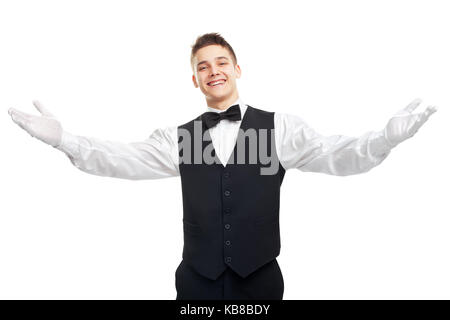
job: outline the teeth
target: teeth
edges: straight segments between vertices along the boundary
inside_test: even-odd
[[[217,80],[219,81],[215,81],[208,84],[211,86],[215,86],[219,84],[222,84],[226,81],[222,80]]]

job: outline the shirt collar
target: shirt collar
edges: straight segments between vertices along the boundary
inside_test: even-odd
[[[218,113],[226,111],[227,109],[236,104],[239,104],[241,113],[241,119],[242,119],[247,109],[247,106],[239,96],[238,98],[235,102],[230,105],[225,109],[224,110],[220,110],[207,106],[207,111],[217,112]]]

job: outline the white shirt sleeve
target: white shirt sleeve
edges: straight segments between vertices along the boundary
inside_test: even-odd
[[[63,132],[62,141],[60,145],[56,148],[66,154],[74,166],[83,171],[91,174],[132,180],[155,179],[177,176],[179,175],[178,158],[178,150],[177,127],[169,127],[161,129],[156,129],[146,140],[142,141],[127,143],[114,141],[109,141],[91,137],[77,136],[71,134],[67,132]]]
[[[381,131],[371,131],[364,134],[359,137],[349,137],[342,135],[323,136],[310,127],[306,122],[299,117],[294,115],[275,113],[274,121],[276,150],[281,164],[286,170],[293,168],[308,172],[318,172],[333,175],[342,176],[363,173],[378,165],[387,157],[390,152],[391,148],[384,137]]]

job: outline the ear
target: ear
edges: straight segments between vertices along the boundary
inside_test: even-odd
[[[196,88],[198,88],[199,87],[196,79],[195,74],[192,75],[192,80],[195,87]]]
[[[236,65],[235,68],[236,78],[240,78],[241,76],[241,70],[239,65]]]

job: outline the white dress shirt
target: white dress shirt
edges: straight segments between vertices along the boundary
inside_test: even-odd
[[[274,131],[276,151],[281,165],[287,170],[294,168],[304,171],[317,172],[340,176],[363,173],[380,164],[390,152],[391,148],[385,139],[381,131],[370,131],[359,137],[349,137],[341,135],[322,136],[310,127],[299,117],[294,115],[274,112]],[[177,126],[155,129],[146,140],[128,143],[109,141],[91,137],[77,136],[63,131],[62,143],[56,148],[65,153],[76,167],[85,172],[92,174],[133,180],[166,178],[179,175],[179,160]],[[222,164],[226,164],[235,146],[241,121],[231,121],[226,119],[221,121],[209,131],[215,151]],[[240,104],[242,119],[248,107],[239,97],[230,107],[235,104]],[[221,112],[226,111],[207,107],[206,111]]]

